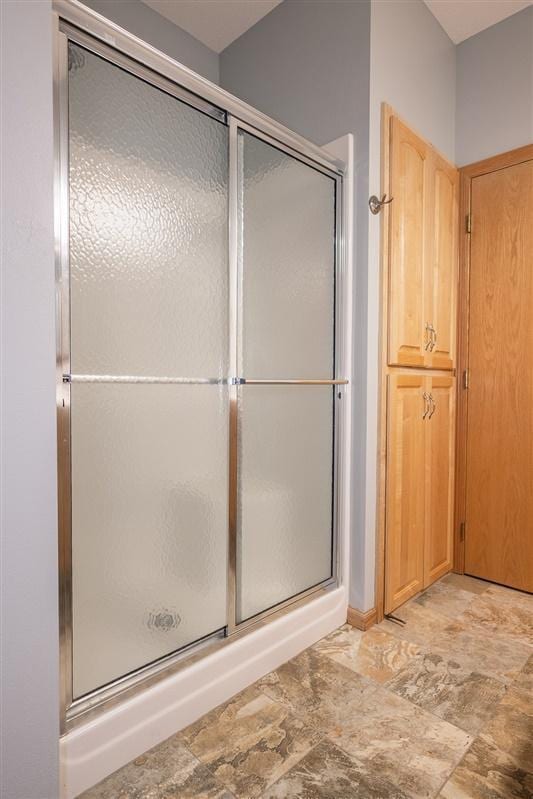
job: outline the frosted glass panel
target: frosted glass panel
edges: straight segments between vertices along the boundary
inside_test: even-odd
[[[242,169],[242,254],[243,269],[242,309],[243,317],[242,340],[242,371],[246,378],[328,378],[333,376],[334,338],[335,238],[335,180],[251,135],[241,131],[240,142]]]
[[[226,623],[227,482],[227,388],[215,386],[92,384],[72,385],[72,484],[73,652],[74,696],[79,696],[223,627]]]
[[[237,593],[238,620],[242,621],[299,593],[330,577],[332,573],[332,493],[333,439],[333,391],[331,387],[250,387],[240,389],[238,544]]]
[[[157,375],[214,377],[227,375],[227,227],[228,127],[80,47],[69,44],[70,220],[72,372],[85,374]]]

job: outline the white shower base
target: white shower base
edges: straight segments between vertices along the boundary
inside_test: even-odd
[[[60,741],[62,793],[60,799],[72,799],[128,762],[193,722],[207,712],[345,623],[348,603],[345,588],[340,587],[321,595],[304,605],[216,651],[116,706],[64,736]]]

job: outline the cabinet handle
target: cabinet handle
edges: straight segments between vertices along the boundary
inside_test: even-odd
[[[430,393],[428,398],[431,405],[431,409],[429,413],[429,417],[427,418],[431,419],[434,414],[436,410],[436,403],[431,393]]]
[[[427,352],[428,349],[431,353],[436,345],[437,338],[436,331],[432,323],[427,323],[426,328],[427,333],[429,333],[429,337],[427,337],[427,342],[425,348]]]
[[[428,414],[430,409],[429,400],[429,396],[426,391],[423,393],[424,405],[424,412],[422,418],[422,420],[426,418]]]
[[[431,330],[431,326],[429,322],[426,323],[425,332],[425,341],[424,348],[426,352],[430,349],[432,341]]]

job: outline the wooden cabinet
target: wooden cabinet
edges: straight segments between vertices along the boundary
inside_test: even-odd
[[[385,588],[385,612],[389,613],[451,569],[453,516],[454,390],[455,379],[450,376],[436,376],[418,372],[397,371],[388,375],[388,403],[386,491]]]
[[[458,170],[393,115],[390,120],[390,151],[389,190],[393,200],[390,206],[388,260],[388,365],[453,370],[455,358],[455,317],[458,247]]]
[[[390,613],[452,569],[455,432],[455,368],[459,222],[458,215],[459,171],[386,107],[383,119],[384,190],[392,200],[383,215],[382,241],[384,254],[382,378],[388,387],[382,405],[382,444],[380,448],[383,504],[380,508],[380,530],[384,530],[384,612]]]

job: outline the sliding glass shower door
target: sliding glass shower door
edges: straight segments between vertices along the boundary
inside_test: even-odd
[[[74,31],[68,44],[62,172],[66,224],[59,285],[61,320],[60,481],[64,689],[65,714],[73,718],[170,663],[194,645],[236,632],[335,580],[336,408],[339,400],[335,343],[338,259],[338,173],[260,131],[82,33]]]
[[[74,699],[220,629],[226,625],[228,454],[228,287],[227,232],[228,126],[73,43],[69,49],[70,239],[72,536],[73,689]]]
[[[333,574],[333,458],[335,347],[335,179],[246,130],[239,130],[239,297],[238,368],[242,378],[238,391],[239,421],[237,571],[237,623],[252,618],[328,579]]]

